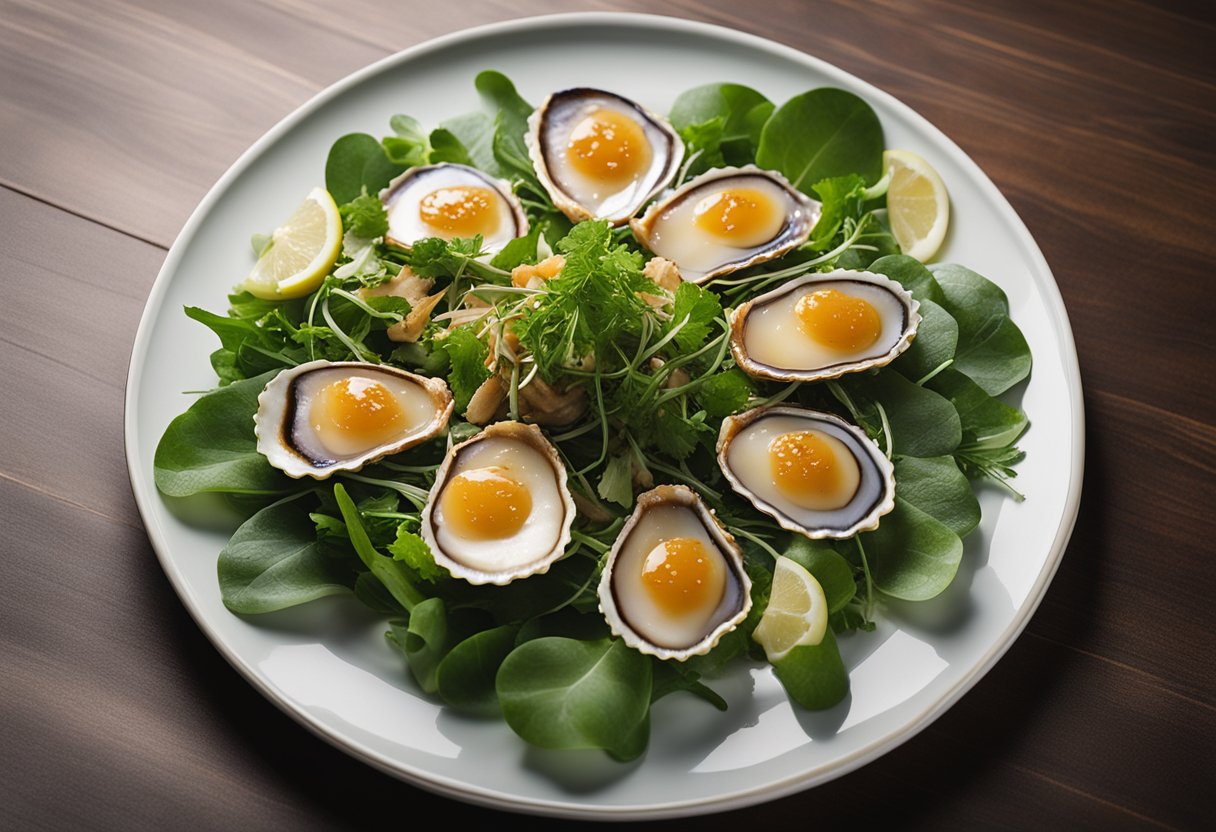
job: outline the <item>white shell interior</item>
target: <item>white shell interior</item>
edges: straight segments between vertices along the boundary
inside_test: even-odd
[[[735,568],[695,510],[683,504],[668,504],[649,509],[642,516],[618,551],[612,567],[611,586],[617,612],[627,626],[651,644],[667,649],[680,650],[695,646],[722,624],[736,615],[743,606],[743,589]],[[664,610],[654,602],[642,579],[643,566],[650,551],[660,544],[674,538],[690,538],[699,541],[710,555],[717,559],[714,569],[724,572],[724,592],[714,603],[681,615],[674,615]]]
[[[807,415],[778,413],[771,415],[761,415],[734,435],[725,451],[725,463],[731,473],[754,499],[762,502],[803,529],[846,532],[876,508],[886,497],[886,478],[871,453],[861,444],[862,440],[853,431],[834,422]],[[808,430],[822,432],[840,441],[852,452],[860,470],[860,481],[856,492],[845,506],[833,510],[819,511],[800,507],[786,498],[772,478],[769,447],[772,441],[783,434]]]
[[[539,127],[540,150],[550,179],[563,193],[594,217],[614,219],[625,218],[634,214],[655,190],[663,186],[671,175],[672,137],[643,111],[627,100],[613,95],[575,89],[569,95],[555,94],[545,111]],[[627,117],[641,128],[650,146],[651,160],[646,172],[622,188],[584,175],[571,165],[567,155],[571,133],[581,121],[601,109],[610,109]]]
[[[482,573],[513,573],[525,569],[550,556],[562,537],[566,516],[565,502],[551,461],[537,449],[525,442],[505,436],[491,436],[462,447],[448,473],[445,483],[464,471],[495,466],[527,488],[532,500],[531,512],[517,533],[507,538],[476,540],[460,536],[445,522],[442,489],[433,497],[430,518],[434,536],[443,555],[464,566]]]
[[[387,236],[401,245],[409,245],[424,238],[437,237],[451,239],[453,235],[422,220],[420,210],[422,199],[440,189],[467,186],[483,188],[493,194],[498,223],[494,233],[483,235],[483,249],[489,252],[498,251],[513,239],[527,233],[527,224],[498,181],[473,168],[455,164],[440,164],[421,168],[413,168],[394,180],[381,194],[387,213],[389,228]]]
[[[694,282],[727,266],[740,267],[752,260],[805,239],[819,216],[817,207],[794,196],[785,185],[760,170],[725,175],[709,174],[692,181],[653,208],[658,213],[651,220],[649,212],[643,223],[648,225],[646,245],[653,253],[671,260],[677,264],[684,279]],[[695,223],[702,202],[731,187],[745,187],[765,194],[786,218],[780,230],[770,239],[759,245],[740,247],[704,231]]]
[[[898,345],[907,328],[908,314],[904,303],[889,290],[880,285],[860,280],[839,280],[819,282],[809,282],[797,290],[785,292],[772,300],[758,302],[752,306],[743,326],[743,347],[749,359],[776,369],[801,370],[815,370],[877,358],[885,355]],[[831,289],[869,302],[878,313],[881,321],[881,331],[876,341],[864,349],[853,351],[836,350],[808,336],[801,327],[795,309],[801,298],[823,289]]]

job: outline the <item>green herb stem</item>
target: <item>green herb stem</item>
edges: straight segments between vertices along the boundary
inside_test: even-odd
[[[330,290],[330,295],[336,295],[345,299],[350,302],[371,317],[379,319],[392,321],[395,323],[403,320],[404,316],[395,312],[377,310],[369,305],[361,298],[355,294],[340,288],[336,287]]]
[[[404,483],[365,476],[344,471],[340,476],[346,479],[370,485],[377,486],[395,491],[403,496],[416,506],[420,510],[425,507],[429,494],[426,490]]]

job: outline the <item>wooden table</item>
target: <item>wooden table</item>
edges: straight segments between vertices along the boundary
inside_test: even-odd
[[[187,615],[156,561],[132,499],[124,462],[121,404],[129,352],[143,304],[168,247],[197,201],[244,148],[313,93],[369,62],[442,33],[489,21],[567,10],[551,0],[418,4],[292,0],[193,2],[185,0],[0,0],[0,250],[4,254],[0,337],[0,829],[320,829],[364,825],[382,814],[408,824],[435,809],[454,822],[502,823],[503,816],[436,797],[380,774],[317,739],[271,705],[228,666]],[[982,166],[1022,215],[1053,269],[1072,318],[1083,373],[1088,425],[1087,475],[1080,518],[1060,571],[1028,629],[989,675],[929,729],[879,761],[821,788],[757,808],[695,821],[697,829],[761,823],[831,828],[887,819],[900,827],[1199,828],[1216,808],[1216,641],[1213,637],[1216,363],[1213,350],[1216,162],[1216,28],[1211,2],[822,2],[776,2],[754,7],[730,0],[676,0],[664,11],[761,34],[825,59],[896,95],[941,128]],[[616,0],[586,7],[649,12],[652,3]]]

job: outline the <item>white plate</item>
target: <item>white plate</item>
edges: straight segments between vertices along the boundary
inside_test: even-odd
[[[740,807],[816,785],[855,769],[909,739],[947,709],[995,663],[1025,626],[1054,574],[1075,520],[1082,478],[1083,424],[1081,389],[1071,331],[1053,276],[1022,222],[983,172],[943,134],[894,98],[835,68],[787,47],[725,29],[659,17],[598,14],[544,17],[479,28],[426,43],[364,69],[316,96],[264,136],[222,177],[189,220],[168,256],[152,291],[135,341],[127,390],[126,437],[130,476],[143,519],[163,566],[190,613],[231,663],[283,710],[332,743],[383,770],[434,791],[482,804],[554,815],[635,818],[691,814]],[[223,310],[226,291],[250,269],[249,234],[274,227],[322,177],[329,144],[347,132],[386,134],[390,115],[407,112],[427,126],[480,106],[472,79],[486,67],[504,71],[534,104],[557,87],[605,86],[665,113],[679,92],[710,81],[750,84],[778,103],[809,88],[832,84],[864,96],[881,118],[889,147],[914,149],[940,170],[953,198],[952,229],[939,260],[963,263],[1002,285],[1034,353],[1034,370],[1020,402],[1032,420],[1016,485],[1029,496],[1018,505],[992,489],[982,490],[983,524],[967,541],[964,565],[954,586],[932,603],[891,607],[879,631],[840,639],[852,684],[851,699],[824,715],[794,711],[768,669],[740,667],[714,684],[731,705],[724,715],[688,695],[671,696],[655,706],[649,752],[635,764],[618,765],[597,752],[546,752],[528,748],[501,722],[468,719],[445,710],[419,693],[382,637],[385,625],[347,599],[326,599],[286,613],[246,620],[229,613],[221,603],[214,563],[232,528],[191,501],[171,505],[156,492],[152,477],[153,450],[167,423],[192,401],[181,393],[214,385],[207,357],[216,345],[210,332],[182,316],[184,304]]]

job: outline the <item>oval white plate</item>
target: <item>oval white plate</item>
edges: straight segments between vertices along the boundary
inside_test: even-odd
[[[201,203],[174,244],[151,293],[134,346],[127,389],[126,438],[130,479],[152,543],[183,603],[228,660],[271,700],[319,735],[374,766],[434,791],[482,804],[553,815],[635,818],[681,815],[735,808],[804,789],[859,767],[915,735],[975,684],[1021,632],[1054,574],[1076,517],[1082,477],[1083,419],[1080,381],[1070,327],[1053,277],[1025,226],[991,182],[959,148],[921,117],[885,93],[819,60],[762,39],[707,25],[650,16],[592,14],[538,18],[479,28],[420,45],[362,70],[318,95],[270,131],[233,165]],[[712,81],[749,84],[777,103],[817,85],[841,86],[863,96],[880,115],[889,147],[914,149],[939,169],[953,197],[952,228],[939,261],[963,263],[1003,286],[1036,360],[1020,403],[1032,419],[1016,484],[1029,498],[1016,504],[993,489],[982,489],[983,524],[967,541],[964,565],[955,586],[929,604],[890,606],[878,631],[840,639],[853,684],[850,700],[823,715],[794,711],[768,669],[740,667],[713,684],[731,704],[726,714],[686,695],[672,695],[655,706],[649,752],[637,763],[619,766],[597,752],[547,752],[528,748],[500,722],[466,719],[421,696],[383,638],[384,624],[347,599],[328,599],[291,611],[246,621],[226,611],[220,600],[214,562],[232,527],[204,500],[168,503],[151,480],[154,449],[167,423],[193,400],[181,392],[214,386],[207,358],[215,346],[212,334],[181,315],[184,304],[223,310],[226,292],[250,269],[249,235],[275,226],[322,177],[329,144],[347,132],[388,133],[389,116],[406,112],[428,125],[481,106],[472,79],[486,67],[504,71],[533,104],[555,88],[602,85],[664,113],[682,90]]]

